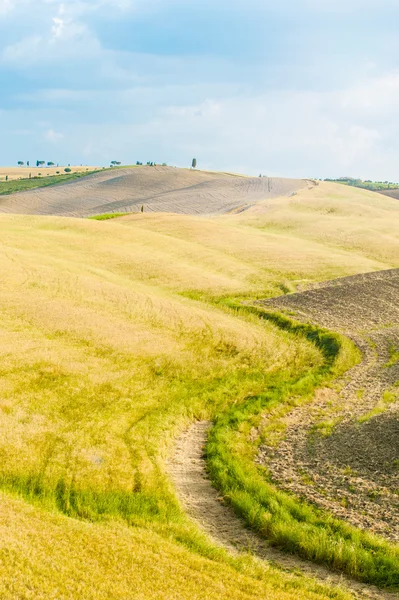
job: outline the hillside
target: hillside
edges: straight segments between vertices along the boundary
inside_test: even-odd
[[[54,176],[60,173],[64,173],[65,166],[51,166],[49,167],[45,165],[40,167],[33,166],[4,167],[0,167],[0,182],[5,180],[7,176],[9,181],[13,181],[28,178],[30,174],[32,178],[39,176]],[[72,173],[83,173],[83,172],[101,169],[100,167],[72,166],[69,167]]]
[[[394,189],[390,190],[386,190],[382,192],[381,193],[386,196],[397,199],[399,199],[399,189]]]
[[[186,515],[166,468],[176,437],[198,419],[215,422],[223,442],[235,433],[234,423],[240,423],[237,461],[244,461],[241,473],[250,473],[245,461],[256,447],[250,414],[245,413],[245,405],[274,389],[282,406],[288,392],[309,393],[327,377],[323,347],[296,331],[236,306],[307,288],[320,281],[399,267],[399,202],[361,190],[348,190],[335,184],[301,188],[295,196],[267,200],[242,213],[211,218],[150,212],[104,222],[55,216],[0,215],[0,323],[1,335],[0,422],[3,433],[0,442],[0,596],[6,598],[163,599],[268,598],[279,600],[343,598],[350,596],[305,578],[280,571],[247,555],[232,556],[214,545]],[[338,539],[330,535],[330,518],[322,514],[324,548],[343,549],[333,568],[368,583],[382,583],[374,573],[387,573],[395,585],[399,567],[397,551],[369,539],[370,550],[361,534],[354,535],[336,527]],[[247,179],[187,172],[189,178],[216,178],[218,187]],[[339,370],[351,365],[357,356],[350,346],[338,356]],[[212,462],[212,478],[223,480],[225,453]],[[246,500],[255,527],[257,514],[246,486],[237,489]],[[288,547],[288,529],[280,527],[281,547]],[[243,412],[225,423],[224,416],[243,407]],[[289,524],[294,535],[300,525],[294,520]],[[324,556],[317,561],[331,567],[332,562]],[[112,189],[116,182],[102,181]],[[293,515],[300,510],[291,502]],[[283,504],[279,514],[288,515]],[[18,202],[19,195],[5,200]]]
[[[41,189],[0,197],[0,212],[7,213],[53,215],[81,217],[104,213],[123,212],[138,212],[143,204],[146,212],[171,212],[183,214],[215,214],[224,213],[250,206],[258,201],[291,194],[307,185],[305,181],[273,178],[242,177],[229,174],[198,171],[157,166],[153,167],[125,168],[103,171],[63,186]]]
[[[306,409],[295,409],[286,417],[287,427],[284,441],[278,449],[263,448],[262,458],[282,487],[301,494],[345,519],[370,531],[377,532],[397,543],[399,539],[399,507],[397,492],[399,482],[397,462],[399,451],[398,441],[399,357],[399,268],[338,279],[317,286],[312,290],[262,302],[262,306],[287,311],[298,319],[311,321],[335,331],[340,331],[354,339],[363,352],[363,361],[351,374],[350,384],[346,382],[341,393],[327,391]],[[310,487],[303,484],[304,473],[313,483]]]

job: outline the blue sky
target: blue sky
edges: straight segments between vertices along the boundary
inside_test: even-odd
[[[0,0],[0,165],[14,164],[19,160],[43,159],[61,163],[106,164],[113,159],[128,163],[151,160],[185,166],[196,156],[200,167],[270,175],[317,177],[351,175],[365,178],[399,180],[399,3],[395,0],[249,0],[243,1],[135,0]]]

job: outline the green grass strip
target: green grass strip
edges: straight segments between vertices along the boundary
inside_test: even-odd
[[[37,177],[0,182],[0,195],[9,195],[20,192],[27,191],[39,188],[68,183],[83,177],[99,172],[98,170],[96,171],[91,171],[58,175],[41,177]]]
[[[132,213],[105,213],[107,214],[102,214],[88,217],[88,219],[101,221],[113,219],[125,216]]]
[[[206,452],[209,473],[213,482],[247,525],[268,539],[272,545],[291,553],[341,571],[364,582],[383,587],[397,588],[399,584],[399,548],[375,536],[360,530],[305,502],[288,493],[281,491],[271,482],[265,470],[254,463],[261,440],[249,441],[249,433],[259,425],[261,417],[274,407],[293,398],[309,399],[316,388],[327,383],[344,372],[356,362],[357,352],[350,340],[311,325],[296,323],[284,316],[253,307],[240,308],[236,305],[237,310],[256,311],[260,317],[270,320],[283,329],[311,340],[322,351],[325,360],[321,367],[310,369],[308,373],[295,379],[282,373],[275,377],[262,395],[248,398],[244,403],[232,407],[217,419],[209,435]]]

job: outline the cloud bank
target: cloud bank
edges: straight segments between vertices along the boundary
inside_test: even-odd
[[[0,146],[0,163],[9,164],[42,156],[60,163],[106,164],[113,159],[127,163],[150,160],[188,166],[195,155],[200,167],[287,176],[320,177],[348,175],[379,179],[399,180],[397,162],[399,131],[399,91],[398,40],[395,25],[399,16],[399,6],[391,0],[334,0],[287,0],[280,2],[249,0],[245,3],[203,1],[198,6],[177,0],[166,3],[159,0],[36,0],[0,0],[0,76],[3,83],[0,101],[0,124],[3,142]]]

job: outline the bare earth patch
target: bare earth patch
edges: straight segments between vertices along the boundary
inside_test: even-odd
[[[320,390],[311,404],[293,409],[283,420],[283,434],[278,443],[267,443],[260,449],[259,462],[266,466],[275,483],[281,488],[294,493],[331,512],[354,525],[383,536],[394,542],[399,542],[399,389],[399,269],[335,280],[309,291],[263,302],[266,308],[287,311],[298,320],[309,321],[345,334],[353,339],[363,352],[363,362],[349,372],[345,380],[338,382],[340,389]]]
[[[357,598],[370,598],[393,599],[395,595],[349,579],[342,575],[323,567],[282,552],[269,546],[266,540],[245,527],[243,523],[234,513],[233,509],[225,504],[207,477],[205,457],[204,456],[207,434],[211,424],[205,421],[194,424],[178,438],[174,454],[168,464],[168,471],[186,511],[215,542],[233,553],[242,552],[249,552],[260,559],[268,561],[284,570],[300,572],[308,576],[314,577],[332,585],[339,585],[348,590]]]

